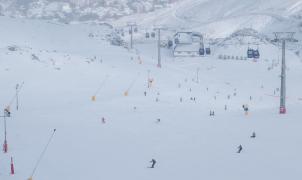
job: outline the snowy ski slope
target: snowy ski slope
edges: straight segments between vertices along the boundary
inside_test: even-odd
[[[156,42],[135,44],[136,51],[129,51],[123,48],[112,46],[104,39],[111,30],[106,27],[86,24],[72,25],[65,25],[36,20],[23,20],[0,17],[0,37],[0,104],[2,108],[11,105],[12,117],[7,119],[9,153],[0,153],[0,179],[7,180],[28,179],[53,129],[57,129],[55,136],[32,179],[55,180],[105,179],[110,180],[185,180],[205,179],[210,180],[258,180],[267,179],[282,180],[286,179],[299,180],[302,176],[301,168],[302,135],[301,128],[302,86],[300,82],[302,75],[302,62],[291,50],[287,52],[287,103],[288,115],[278,115],[279,108],[280,58],[280,49],[269,43],[259,43],[261,58],[258,62],[235,60],[221,60],[216,57],[221,54],[245,56],[247,46],[239,46],[234,39],[228,40],[228,46],[214,47],[214,55],[203,58],[172,58],[169,50],[163,48],[163,68],[156,68]],[[174,8],[162,12],[162,17],[169,14],[183,16],[181,10],[182,5],[190,9],[201,1],[188,1],[175,4]],[[23,82],[24,86],[20,94],[20,110],[16,110],[14,101],[10,104],[12,98],[15,94],[15,85]],[[299,8],[298,1],[281,1],[276,1],[278,6],[290,5],[295,9]],[[16,175],[10,175],[10,157],[14,158]],[[250,112],[247,117],[242,110],[243,103],[250,107]],[[4,140],[3,123],[1,118],[0,143]],[[152,157],[158,162],[153,170],[149,168]],[[262,9],[269,9],[268,1],[260,1]],[[147,87],[148,76],[154,80],[151,89]],[[234,9],[227,16],[242,16]],[[228,18],[222,21],[228,25],[232,22],[239,22]],[[241,154],[235,153],[240,144],[244,147]],[[115,22],[119,24],[128,21],[131,17]],[[87,36],[92,32],[100,36],[94,38]],[[254,131],[258,136],[254,139],[249,138]],[[208,116],[211,110],[215,111],[215,117]],[[151,18],[141,23],[153,22]],[[196,28],[196,24],[186,21]],[[262,23],[267,20],[260,17]],[[179,24],[171,21],[175,27]],[[123,95],[128,89],[128,96]],[[90,99],[95,95],[96,101]],[[13,46],[15,51],[8,50]],[[197,12],[191,15],[199,16]],[[105,123],[101,122],[104,116]],[[177,22],[182,23],[178,17]]]

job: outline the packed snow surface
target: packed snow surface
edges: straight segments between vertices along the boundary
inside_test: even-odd
[[[277,46],[265,41],[257,44],[262,57],[257,61],[232,58],[228,60],[219,59],[218,55],[239,56],[246,56],[247,44],[241,45],[234,39],[226,39],[223,45],[214,47],[212,56],[196,58],[173,58],[169,49],[162,48],[162,68],[157,68],[157,57],[156,40],[145,43],[135,43],[133,50],[113,46],[105,40],[111,29],[104,25],[91,25],[87,24],[69,25],[37,20],[24,20],[0,17],[0,49],[0,104],[3,109],[9,105],[13,116],[7,119],[8,154],[0,153],[0,179],[7,180],[28,179],[54,128],[56,132],[32,179],[55,180],[105,179],[110,180],[182,180],[186,179],[229,180],[260,180],[265,179],[282,180],[286,179],[299,180],[302,176],[301,166],[302,136],[301,128],[302,88],[300,81],[302,74],[302,66],[300,58],[293,52],[287,49],[287,114],[279,115],[279,98],[281,49]],[[16,110],[15,91],[16,84],[24,83],[19,95],[19,110]],[[10,157],[14,159],[16,175],[10,175]],[[4,127],[1,119],[0,142],[4,141]],[[296,11],[299,7],[298,1],[285,1],[293,4],[292,9]],[[249,114],[245,115],[242,105],[249,105]],[[156,159],[155,169],[149,168],[151,159]],[[236,11],[231,11],[224,16],[238,15]],[[243,147],[242,153],[236,153],[238,145]],[[173,15],[181,15],[181,10],[177,9]],[[148,78],[154,81],[148,89]],[[210,111],[214,111],[216,116],[209,116]],[[236,20],[228,19],[222,22],[227,23]],[[171,14],[171,9],[161,13]],[[256,138],[249,138],[255,132]],[[91,32],[98,36],[90,37]],[[287,4],[280,0],[275,4],[282,3]],[[225,1],[213,0],[217,3]],[[270,7],[262,5],[263,9]],[[117,24],[126,20],[122,19]]]

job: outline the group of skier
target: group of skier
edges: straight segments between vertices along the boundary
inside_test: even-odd
[[[239,144],[237,153],[241,153],[242,149],[243,151],[243,147],[244,146],[240,145]],[[256,138],[256,134],[254,131],[250,137],[250,138],[254,138],[252,139]]]
[[[249,110],[248,105],[242,105],[242,107],[245,113],[245,115],[248,115]],[[155,166],[157,162],[154,158],[150,161],[151,165],[149,168],[155,168]],[[241,153],[243,150],[243,146],[240,144],[238,147],[237,153]],[[214,110],[211,110],[210,112],[210,116],[215,116],[215,114]],[[250,137],[251,138],[256,138],[256,134],[254,131]],[[195,97],[191,97],[190,100],[195,101],[196,101],[196,98]],[[161,121],[161,119],[159,118],[155,121],[158,123],[162,122]],[[147,92],[145,90],[144,92],[144,96],[147,96]],[[183,100],[182,96],[181,98],[180,96],[180,102],[184,101]],[[227,105],[225,105],[224,109],[227,110]],[[236,96],[237,94],[235,91],[233,95]],[[102,119],[102,122],[105,123],[105,119]],[[160,99],[156,98],[156,102],[160,101],[158,100]],[[181,86],[179,83],[178,85],[179,89]],[[192,90],[190,87],[189,91],[191,92]],[[228,99],[230,99],[230,95],[228,95]],[[252,98],[250,95],[250,100],[252,100]],[[216,99],[216,96],[213,98]],[[156,94],[159,95],[159,94],[160,93]],[[208,92],[208,87],[207,90]],[[135,108],[136,110],[136,107]]]

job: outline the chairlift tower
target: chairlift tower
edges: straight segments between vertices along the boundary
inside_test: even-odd
[[[160,27],[157,27],[153,29],[156,30],[158,35],[157,48],[158,46],[158,62],[157,67],[161,68],[161,49],[160,45],[162,44],[160,44],[161,38],[161,28]]]
[[[272,41],[275,42],[281,42],[282,44],[282,58],[281,75],[281,79],[280,98],[280,106],[279,113],[282,114],[286,114],[286,42],[296,42],[298,41],[294,39],[294,36],[295,32],[275,32],[275,40]]]
[[[161,63],[161,30],[165,29],[161,26],[157,26],[159,27],[155,27],[154,30],[156,30],[158,35],[158,40],[157,44],[158,48],[158,62],[157,67],[161,68],[162,64]]]
[[[129,28],[130,26],[130,37],[131,35],[130,40],[130,48],[133,49],[133,27],[137,26],[135,22],[129,22],[128,25]]]

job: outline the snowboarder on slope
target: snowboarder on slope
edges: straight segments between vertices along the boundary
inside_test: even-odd
[[[256,138],[256,133],[254,131],[251,137],[252,138]]]
[[[215,114],[214,110],[212,111],[210,111],[210,116],[215,116]]]

